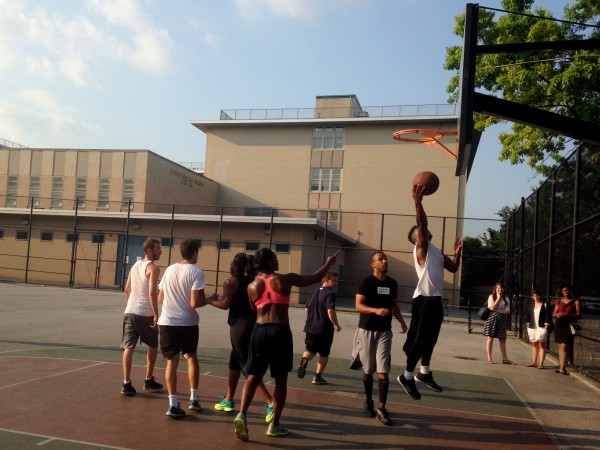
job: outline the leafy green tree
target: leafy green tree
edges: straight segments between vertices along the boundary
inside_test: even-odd
[[[475,85],[477,89],[505,99],[581,120],[597,122],[600,115],[600,86],[599,49],[583,51],[514,53],[478,55]],[[496,12],[482,8],[479,11],[479,23],[478,44],[495,44],[600,38],[600,3],[596,0],[578,0],[564,6],[562,21],[552,20],[552,13],[541,6],[535,6],[533,0],[502,0],[502,8],[510,13],[500,15],[496,20]],[[502,147],[499,159],[515,164],[526,162],[541,173],[548,174],[552,166],[544,164],[549,156],[556,162],[562,162],[561,155],[570,142],[568,138],[513,122],[511,133],[502,132],[499,137]],[[448,47],[444,69],[458,71],[451,79],[447,90],[451,95],[448,101],[457,102],[459,93],[459,74],[462,46]],[[482,131],[494,124],[507,121],[475,113],[475,129]],[[454,33],[462,37],[464,32],[465,14],[455,17]],[[596,148],[592,160],[600,165],[600,149]]]

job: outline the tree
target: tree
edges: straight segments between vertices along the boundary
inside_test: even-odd
[[[505,99],[585,121],[597,122],[600,115],[600,87],[599,50],[594,51],[542,52],[478,55],[475,87],[499,96]],[[563,21],[554,20],[550,11],[533,4],[534,0],[502,0],[502,7],[511,13],[502,14],[495,22],[495,12],[482,7],[479,12],[478,44],[495,44],[600,38],[600,2],[589,0],[577,0],[565,6]],[[502,147],[499,159],[515,164],[526,162],[541,173],[548,174],[553,166],[544,164],[548,156],[556,162],[562,162],[561,155],[570,142],[568,138],[513,122],[511,133],[502,132],[499,137]],[[451,95],[448,101],[457,102],[459,93],[459,74],[462,46],[448,47],[444,69],[458,71],[451,79],[447,90]],[[482,131],[491,125],[506,121],[481,114],[474,114],[475,129]],[[465,14],[455,17],[454,33],[462,37],[464,32]],[[593,160],[596,164],[600,164],[600,149],[596,149]]]

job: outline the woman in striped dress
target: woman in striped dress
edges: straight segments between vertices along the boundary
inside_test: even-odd
[[[507,355],[506,344],[507,319],[510,314],[510,301],[504,294],[504,286],[499,283],[495,285],[491,294],[488,298],[487,306],[492,311],[484,326],[483,336],[487,336],[486,348],[488,363],[493,364],[492,355],[493,343],[494,337],[499,340],[503,364],[513,364]]]

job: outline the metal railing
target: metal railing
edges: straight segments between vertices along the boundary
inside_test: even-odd
[[[235,109],[221,110],[220,120],[289,120],[331,118],[358,118],[409,117],[438,116],[454,116],[458,114],[458,104],[426,104],[424,105],[405,105],[383,106],[349,107],[303,108],[259,109]]]

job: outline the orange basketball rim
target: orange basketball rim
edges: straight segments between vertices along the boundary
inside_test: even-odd
[[[446,131],[430,129],[407,129],[403,130],[400,130],[393,133],[393,138],[398,141],[421,143],[435,148],[443,152],[452,158],[457,159],[457,155],[445,146],[440,140],[446,136],[455,136],[459,133],[456,130],[452,131]],[[409,135],[421,135],[424,137],[414,137]]]

